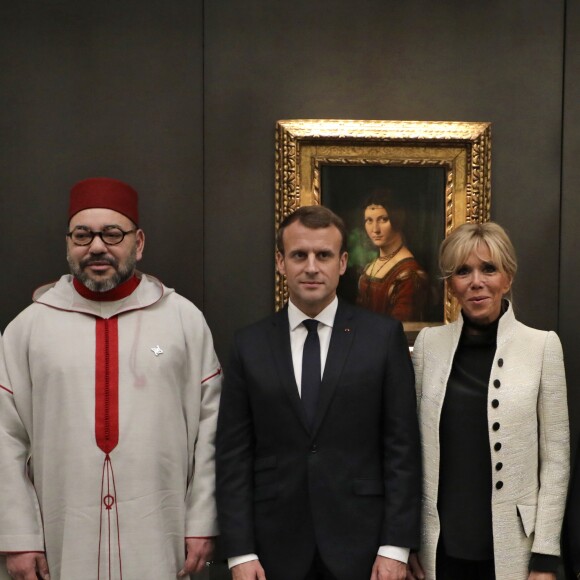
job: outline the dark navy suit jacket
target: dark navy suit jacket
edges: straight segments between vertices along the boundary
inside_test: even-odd
[[[421,486],[420,450],[413,371],[402,325],[395,320],[340,302],[335,317],[314,426],[309,429],[296,384],[292,362],[287,309],[236,333],[230,362],[225,372],[217,435],[217,498],[221,540],[227,557],[257,553],[269,580],[301,580],[311,564],[316,549],[338,580],[368,580],[379,545],[418,548]]]

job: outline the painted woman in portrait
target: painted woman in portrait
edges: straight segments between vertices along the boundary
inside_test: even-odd
[[[387,314],[401,321],[422,321],[425,316],[429,290],[428,274],[422,268],[406,245],[403,230],[406,212],[391,190],[381,189],[373,192],[364,205],[364,220],[365,230],[371,242],[379,251],[377,257],[366,265],[359,279],[358,288],[357,304],[375,312]]]

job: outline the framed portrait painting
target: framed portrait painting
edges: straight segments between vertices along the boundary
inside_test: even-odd
[[[347,230],[349,259],[346,273],[342,276],[337,292],[340,298],[367,308],[393,316],[402,322],[411,346],[420,328],[451,322],[457,315],[457,305],[438,273],[438,249],[441,242],[456,226],[468,222],[484,222],[490,219],[491,128],[489,123],[349,120],[281,120],[276,125],[276,230],[284,217],[303,205],[323,204],[344,219]],[[282,307],[288,296],[284,278],[276,273],[275,301],[277,309]]]

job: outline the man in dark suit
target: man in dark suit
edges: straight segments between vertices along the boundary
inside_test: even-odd
[[[278,232],[276,263],[280,273],[286,276],[290,303],[281,312],[236,333],[230,364],[226,371],[218,424],[217,447],[217,499],[221,538],[234,580],[369,580],[405,580],[408,549],[418,547],[421,480],[419,436],[416,412],[413,371],[401,323],[337,300],[336,289],[347,264],[344,223],[324,206],[302,207],[283,221]]]

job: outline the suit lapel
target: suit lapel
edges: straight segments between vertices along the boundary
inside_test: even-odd
[[[340,300],[338,307],[333,326],[332,333],[321,386],[319,401],[314,423],[313,434],[317,432],[328,409],[337,387],[356,331],[354,323],[354,310],[346,303]]]
[[[273,317],[273,322],[270,335],[270,341],[273,357],[282,388],[289,400],[290,405],[296,414],[299,420],[307,431],[309,430],[305,412],[299,395],[294,373],[291,350],[289,324],[288,319],[287,306]]]

